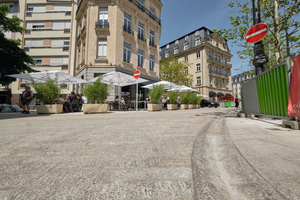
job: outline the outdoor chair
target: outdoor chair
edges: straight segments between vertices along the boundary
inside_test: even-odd
[[[72,112],[76,111],[80,111],[79,102],[79,100],[78,99],[74,99],[71,103],[71,111],[74,111]]]

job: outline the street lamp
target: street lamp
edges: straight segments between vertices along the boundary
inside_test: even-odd
[[[268,57],[269,56],[265,55],[262,41],[260,41],[255,43],[253,48],[254,52],[254,55],[253,64],[255,67],[255,72],[256,76],[260,74],[265,71],[264,63],[265,65],[268,61]],[[255,25],[261,23],[260,11],[260,7],[259,0],[252,0],[253,8],[253,25]]]

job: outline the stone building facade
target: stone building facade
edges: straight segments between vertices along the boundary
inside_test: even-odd
[[[232,76],[232,82],[233,94],[235,98],[237,96],[240,100],[241,98],[241,87],[242,83],[243,83],[248,80],[256,76],[249,72],[243,72],[245,73],[241,73],[234,76]]]
[[[161,23],[160,18],[162,3],[158,0],[80,0],[76,14],[77,26],[76,61],[75,75],[80,78],[88,80],[108,72],[113,71],[121,72],[127,74],[133,75],[134,71],[138,69],[141,73],[140,77],[149,80],[146,84],[159,81],[159,43],[161,32]],[[135,97],[136,85],[121,88],[122,91],[131,94],[131,98]],[[114,87],[110,94],[109,100],[113,100],[115,95],[117,95],[118,88]],[[139,92],[146,96],[148,91],[139,88]],[[79,85],[75,90],[79,92],[83,89]],[[139,84],[141,87],[143,84]]]
[[[232,55],[229,50],[227,42],[220,36],[205,27],[202,27],[177,39],[165,45],[160,47],[160,59],[166,59],[172,55],[179,59],[177,61],[187,61],[192,64],[192,67],[188,69],[188,73],[192,74],[193,76],[192,88],[196,89],[207,99],[214,101],[218,101],[217,97],[232,94],[231,73],[231,59]]]

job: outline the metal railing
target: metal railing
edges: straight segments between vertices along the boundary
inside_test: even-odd
[[[98,28],[109,28],[109,22],[107,22],[99,21],[95,23],[95,27]]]
[[[132,35],[133,37],[134,35],[134,31],[130,28],[126,26],[123,26],[123,31],[128,33]]]
[[[208,56],[209,59],[216,62],[227,66],[232,67],[232,64],[227,63],[227,62],[220,60],[216,59],[218,58],[213,58],[212,56]]]
[[[157,46],[153,41],[149,41],[149,46],[151,46],[155,48],[157,48]]]
[[[161,20],[152,13],[149,11],[151,10],[149,10],[139,3],[138,0],[127,0],[130,2],[135,5],[135,6],[139,8],[140,11],[141,9],[141,11],[146,13],[149,17],[155,21],[161,26]]]
[[[138,35],[138,39],[142,41],[146,42],[146,40],[143,35],[139,34]]]
[[[213,74],[227,78],[228,78],[228,74],[223,74],[223,73],[210,70],[209,69],[209,73],[212,74]]]

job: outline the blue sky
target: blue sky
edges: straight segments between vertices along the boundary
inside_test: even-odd
[[[164,45],[178,38],[203,26],[204,26],[211,30],[215,28],[220,29],[227,29],[231,27],[229,18],[230,12],[229,14],[230,9],[227,5],[231,2],[227,0],[161,0],[163,5],[161,14],[162,26],[162,30],[160,42],[160,46]],[[231,60],[232,66],[232,75],[244,72],[252,68],[243,62],[243,60],[240,60],[235,53],[238,49],[236,46],[232,47],[229,40],[229,48],[233,56]],[[234,68],[239,68],[243,65],[242,70],[235,71]],[[240,1],[244,2],[245,0]]]

